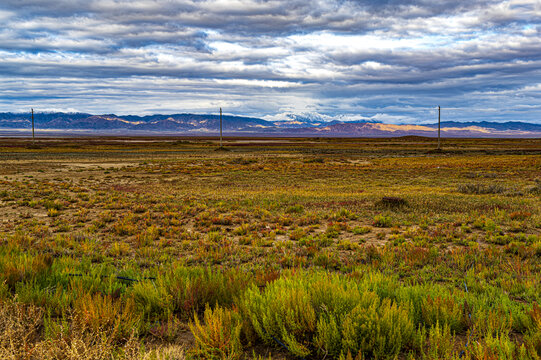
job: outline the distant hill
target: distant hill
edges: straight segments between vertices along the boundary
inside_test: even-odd
[[[298,132],[306,135],[331,136],[368,136],[379,137],[416,135],[419,136],[437,136],[437,124],[421,125],[413,125],[405,124],[399,125],[379,123],[357,122],[331,124],[323,127],[295,129],[289,132]],[[441,128],[442,136],[447,137],[541,137],[541,125],[526,123],[517,123],[513,122],[501,123],[496,123],[484,122],[481,126],[477,123],[441,122]]]
[[[340,136],[361,137],[432,136],[437,136],[437,124],[418,125],[410,124],[386,124],[378,122],[327,120],[303,115],[288,114],[283,121],[269,121],[258,118],[226,115],[223,116],[223,131],[229,135],[244,135],[309,136]],[[114,114],[96,115],[84,113],[36,113],[35,118],[35,126],[37,130],[78,130],[102,133],[143,133],[147,132],[191,135],[216,135],[219,130],[219,115],[191,114],[151,115],[145,116],[125,115],[119,116]],[[541,125],[523,122],[494,123],[490,122],[461,122],[445,121],[441,123],[442,136],[447,137],[541,137]],[[0,113],[0,129],[31,129],[30,113]]]
[[[42,114],[35,114],[35,126],[40,129],[107,130],[125,130],[170,131],[198,131],[203,132],[219,130],[219,115],[175,114],[171,115],[127,116],[118,116],[114,114],[96,115],[81,113],[46,113]],[[261,119],[226,115],[223,118],[223,129],[230,131],[245,131],[259,128],[272,127],[273,124]],[[31,128],[31,118],[29,114],[0,113],[0,128]]]
[[[526,131],[541,132],[541,124],[536,124],[524,122],[513,121],[500,123],[483,121],[481,122],[464,122],[445,121],[441,122],[441,127],[452,128],[477,127],[497,130],[502,131],[514,130],[519,131]],[[431,124],[426,126],[437,128],[438,124]]]

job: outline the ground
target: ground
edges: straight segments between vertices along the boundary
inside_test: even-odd
[[[434,152],[435,140],[418,137],[383,139],[226,139],[223,151],[218,151],[216,138],[102,138],[40,139],[34,146],[26,139],[0,139],[0,296],[4,321],[0,321],[0,356],[8,358],[211,358],[226,359],[257,358],[378,358],[538,358],[541,354],[541,238],[541,139],[444,139],[443,152]],[[351,300],[373,298],[363,311],[374,319],[358,319],[349,326],[362,302]],[[340,307],[317,290],[318,286],[343,295]],[[365,336],[362,329],[369,328],[372,322],[379,324]],[[394,319],[390,328],[384,326],[387,317]]]

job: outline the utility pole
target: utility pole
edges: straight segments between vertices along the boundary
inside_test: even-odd
[[[220,106],[220,148],[222,148],[222,109]]]
[[[440,124],[441,120],[441,109],[439,105],[438,107],[438,144],[437,149],[440,150],[441,150],[440,130],[441,128]]]
[[[33,142],[32,142],[34,145],[35,141],[34,124],[34,116],[33,107],[31,110],[32,127],[32,138]]]

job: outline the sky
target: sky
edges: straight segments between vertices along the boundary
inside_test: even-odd
[[[0,112],[27,112],[31,106],[38,111],[88,112],[95,114],[215,113],[222,106],[225,113],[259,117],[269,120],[284,120],[296,115],[329,120],[369,120],[390,123],[434,123],[437,119],[437,105],[442,106],[442,120],[467,121],[524,121],[541,123],[541,0],[518,0],[502,1],[480,0],[457,1],[447,0],[310,0],[137,0],[0,0]]]

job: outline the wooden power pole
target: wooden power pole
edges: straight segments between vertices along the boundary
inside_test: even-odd
[[[220,106],[220,148],[222,148],[222,109]]]
[[[440,150],[441,150],[441,146],[440,133],[441,128],[440,124],[441,120],[441,109],[439,105],[438,107],[438,144],[437,149]]]
[[[34,126],[34,116],[33,107],[31,110],[32,127],[32,136],[33,144],[35,143],[35,139]]]

